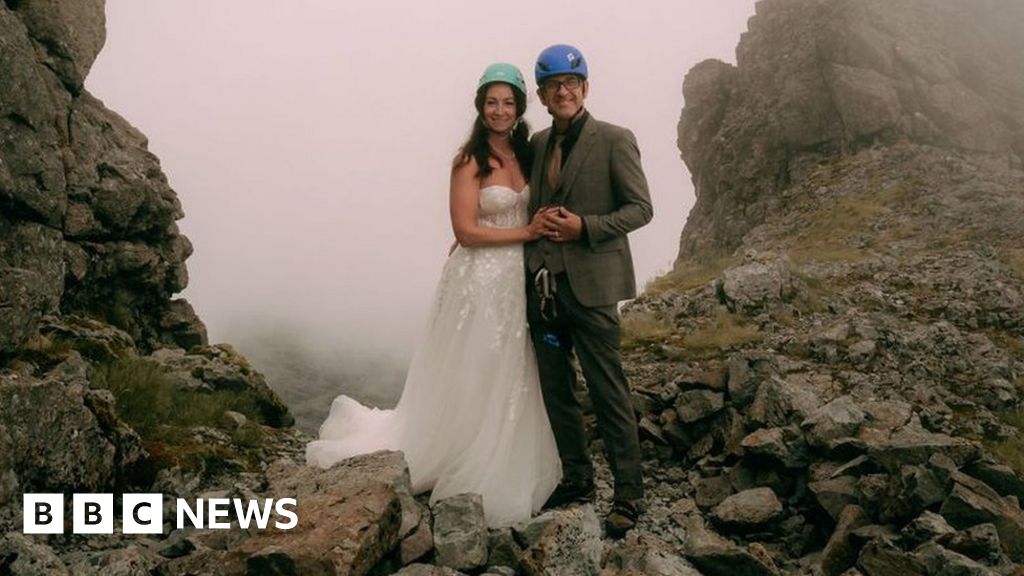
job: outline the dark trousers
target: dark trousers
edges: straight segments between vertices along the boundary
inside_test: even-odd
[[[587,307],[579,304],[564,273],[555,276],[557,291],[555,297],[556,316],[545,319],[541,314],[539,297],[532,283],[532,275],[528,273],[527,300],[528,319],[537,358],[543,398],[555,438],[563,468],[563,474],[567,480],[588,480],[593,478],[593,467],[588,455],[581,408],[574,394],[575,372],[570,362],[570,354],[574,349],[579,360],[597,418],[598,429],[604,441],[607,456],[615,481],[615,499],[635,500],[643,497],[642,472],[637,426],[625,374],[622,368],[619,348],[620,334],[617,306]]]

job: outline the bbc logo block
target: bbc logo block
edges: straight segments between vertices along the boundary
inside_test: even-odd
[[[115,521],[114,494],[83,493],[73,495],[71,512],[72,532],[76,534],[113,534]],[[159,534],[163,532],[163,496],[159,494],[123,494],[121,509],[121,525],[123,534]],[[23,498],[23,533],[28,534],[64,534],[64,494],[25,494]]]
[[[62,534],[64,530],[64,518],[63,514],[64,504],[64,494],[41,493],[39,494],[25,494],[23,500],[23,533],[28,534]]]
[[[216,498],[188,500],[178,497],[175,501],[176,512],[168,521],[176,519],[176,528],[182,529],[187,527],[217,529],[230,529],[235,523],[242,529],[266,530],[272,523],[275,529],[290,530],[298,526],[297,503],[296,498],[262,499]],[[164,495],[158,493],[148,494],[122,494],[120,507],[116,504],[114,495],[107,493],[83,493],[71,495],[70,519],[72,534],[112,534],[119,520],[122,534],[161,534],[164,530]],[[23,533],[28,534],[63,534],[65,530],[65,495],[57,493],[23,494]]]

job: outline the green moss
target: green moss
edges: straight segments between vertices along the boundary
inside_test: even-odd
[[[682,342],[682,348],[687,355],[699,358],[718,355],[721,351],[759,341],[763,336],[757,327],[745,324],[741,319],[724,308],[720,308],[712,322],[683,337]]]
[[[734,263],[735,259],[730,256],[720,256],[694,261],[679,262],[672,271],[649,282],[645,287],[644,291],[654,294],[670,291],[683,292],[706,285]]]
[[[1017,429],[1021,433],[997,442],[986,442],[986,448],[1003,463],[1010,467],[1018,474],[1024,474],[1024,412],[1014,412],[1001,417],[1005,423]]]
[[[829,283],[818,277],[802,273],[793,272],[793,276],[803,283],[803,288],[797,292],[792,304],[800,313],[805,315],[825,312],[828,308],[828,299],[837,293],[837,286],[833,283]]]
[[[1014,248],[1006,248],[1000,251],[1000,258],[1004,265],[1020,280],[1024,280],[1024,249]]]
[[[639,348],[647,345],[664,341],[670,338],[673,332],[673,327],[668,321],[649,312],[636,312],[622,316],[622,335],[621,344],[622,348],[627,350]]]
[[[874,226],[882,221],[908,197],[910,188],[908,184],[902,183],[880,189],[869,183],[864,193],[840,197],[831,204],[817,210],[806,217],[812,224],[798,233],[787,248],[791,258],[795,263],[845,261],[856,262],[867,258],[872,248],[896,240],[909,237],[916,230],[912,224],[902,223],[876,231]],[[864,248],[850,246],[846,239],[854,233],[861,233],[871,238]]]
[[[141,358],[119,360],[95,366],[91,376],[92,385],[112,391],[115,398],[117,414],[140,435],[158,467],[180,465],[188,469],[219,470],[225,466],[232,468],[240,466],[238,458],[245,456],[198,438],[192,430],[197,427],[206,427],[223,430],[235,445],[244,448],[255,448],[263,444],[264,434],[259,424],[262,420],[257,403],[250,397],[238,392],[180,388],[158,364]],[[244,414],[250,421],[234,431],[224,429],[224,413],[230,410]]]

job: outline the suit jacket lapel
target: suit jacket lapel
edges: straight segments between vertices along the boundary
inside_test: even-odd
[[[529,201],[529,212],[531,215],[535,213],[543,203],[544,199],[550,197],[551,193],[547,188],[544,178],[544,167],[546,166],[547,158],[545,154],[550,133],[550,130],[545,130],[537,134],[537,144],[534,150],[535,157],[532,163],[530,180],[531,184],[531,193]]]
[[[565,191],[566,199],[571,194],[573,185],[578,174],[582,166],[585,162],[596,140],[597,125],[592,116],[587,122],[580,134],[578,139],[574,146],[564,167],[560,174],[560,185]]]

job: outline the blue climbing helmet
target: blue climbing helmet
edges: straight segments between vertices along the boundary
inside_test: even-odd
[[[579,75],[586,79],[588,75],[587,63],[582,54],[578,49],[572,46],[563,44],[557,44],[544,49],[537,58],[535,69],[535,78],[538,84],[549,77],[562,74],[574,74]]]
[[[503,82],[512,86],[525,96],[527,92],[525,79],[519,69],[515,65],[500,62],[492,64],[485,69],[478,82],[478,89],[495,82]]]

